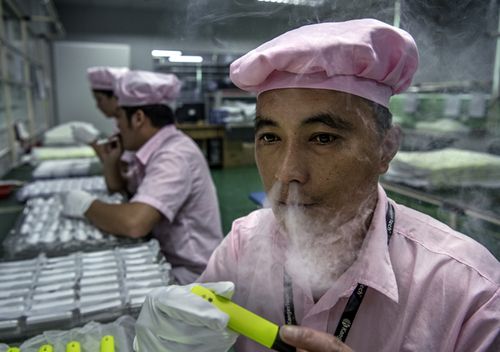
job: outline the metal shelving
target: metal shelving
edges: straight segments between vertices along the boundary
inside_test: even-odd
[[[0,176],[6,173],[9,169],[17,164],[20,149],[33,143],[42,132],[52,125],[53,107],[50,88],[51,66],[51,52],[49,38],[59,31],[57,25],[52,28],[49,24],[53,22],[57,24],[57,17],[50,11],[51,2],[28,1],[18,2],[14,0],[0,0],[0,152]],[[20,123],[25,124],[29,133],[28,141],[16,141],[15,126]],[[36,21],[43,17],[48,20],[42,25]]]
[[[203,62],[199,63],[187,63],[171,62],[166,58],[155,58],[153,61],[154,70],[160,72],[176,74],[183,82],[180,102],[204,102],[204,92],[215,90],[222,85],[230,84],[229,77],[229,65],[239,54],[205,54],[199,55],[203,57]]]

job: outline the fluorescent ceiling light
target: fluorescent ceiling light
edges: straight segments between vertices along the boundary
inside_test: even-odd
[[[310,6],[314,7],[316,6],[320,6],[324,4],[325,0],[257,0],[260,2],[267,2],[284,4],[293,5],[297,5]]]
[[[152,50],[151,55],[154,57],[170,57],[183,55],[181,51],[168,50]]]
[[[177,62],[196,63],[201,63],[203,60],[204,59],[200,56],[173,56],[169,57],[169,59],[170,62]]]

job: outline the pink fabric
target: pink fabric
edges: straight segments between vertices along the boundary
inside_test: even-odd
[[[139,180],[137,176],[139,174],[138,169],[140,166],[137,162],[135,156],[135,152],[124,150],[122,155],[120,159],[124,167],[121,170],[121,174],[122,178],[126,181],[126,188],[129,194],[136,194],[139,184]]]
[[[145,71],[130,71],[116,81],[115,89],[115,93],[118,98],[118,104],[125,107],[130,106],[140,106],[158,104],[163,104],[168,105],[173,102],[179,95],[182,83],[174,74],[164,74]]]
[[[418,65],[418,51],[413,38],[407,32],[374,19],[360,19],[343,22],[325,23],[304,26],[285,33],[251,51],[231,64],[230,71],[231,81],[241,89],[259,94],[268,90],[283,88],[309,88],[337,90],[360,96],[387,107],[391,96],[408,89]]]
[[[92,67],[87,69],[87,75],[92,89],[109,90],[113,91],[115,82],[118,78],[130,69],[123,67]]]
[[[379,187],[379,199],[372,223],[357,260],[315,304],[310,289],[293,283],[294,303],[298,324],[333,334],[350,295],[358,282],[369,286],[346,341],[355,352],[372,351],[494,351],[494,339],[500,330],[500,264],[483,246],[468,237],[453,231],[443,224],[423,214],[395,203],[395,226],[393,236],[388,247],[385,220],[387,198],[383,190]],[[198,280],[205,282],[228,280],[236,283],[235,302],[280,325],[284,325],[283,274],[282,258],[286,244],[279,230],[271,210],[264,208],[234,222],[232,231],[214,253],[206,270]],[[236,346],[238,352],[269,351],[240,336]]]
[[[159,240],[161,248],[168,262],[172,264],[174,277],[182,284],[193,282],[205,268],[210,256],[222,239],[222,233],[217,195],[205,158],[194,141],[173,126],[169,125],[161,129],[144,145],[136,152],[135,175],[138,185],[137,191],[130,201],[145,203],[155,208],[165,217],[153,230],[153,236]]]

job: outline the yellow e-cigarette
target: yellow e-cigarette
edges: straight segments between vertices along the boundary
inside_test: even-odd
[[[39,349],[38,352],[53,352],[53,346],[48,344],[44,344],[46,345],[42,345]]]
[[[77,341],[71,341],[67,343],[66,348],[66,352],[81,352],[80,343]]]
[[[190,291],[211,303],[216,307],[227,314],[229,317],[228,327],[232,330],[264,346],[280,352],[296,352],[295,347],[289,345],[282,341],[279,336],[279,326],[265,319],[234,303],[230,300],[224,297],[218,295],[211,290],[199,285],[195,285]]]
[[[100,345],[100,352],[115,352],[115,350],[114,337],[111,335],[107,335],[102,337]]]

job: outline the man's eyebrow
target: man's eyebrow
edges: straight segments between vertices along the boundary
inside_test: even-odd
[[[262,128],[268,126],[273,127],[277,127],[278,125],[276,122],[271,119],[261,116],[256,116],[254,122],[254,130],[257,131]]]
[[[319,123],[324,124],[332,128],[342,130],[351,130],[354,128],[353,124],[332,113],[319,113],[321,114],[314,115],[306,119],[302,123],[302,125],[308,125],[315,124]]]

